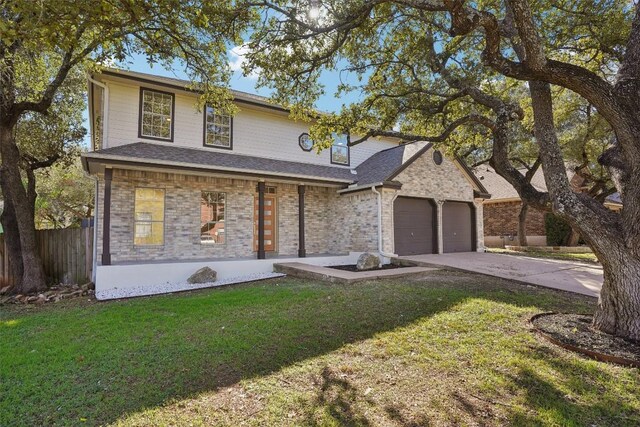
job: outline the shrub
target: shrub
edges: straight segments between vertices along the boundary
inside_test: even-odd
[[[567,222],[551,213],[547,213],[545,217],[545,227],[547,239],[547,244],[550,246],[558,246],[565,245],[568,239],[571,229],[570,225]]]

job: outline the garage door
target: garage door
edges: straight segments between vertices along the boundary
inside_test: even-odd
[[[442,217],[443,225],[443,250],[445,253],[458,252],[469,252],[474,250],[474,241],[473,236],[474,232],[473,217],[473,212],[469,203],[457,202],[445,202],[443,205]]]
[[[394,236],[395,250],[396,254],[401,255],[429,254],[435,252],[434,236],[435,238],[434,228],[435,210],[431,201],[427,199],[412,198],[404,197],[398,197],[394,203]]]

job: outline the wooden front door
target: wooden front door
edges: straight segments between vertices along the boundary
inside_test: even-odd
[[[265,202],[264,213],[264,245],[265,251],[276,251],[276,242],[277,238],[276,234],[277,212],[276,196],[265,194],[264,198]],[[259,202],[257,194],[254,198],[254,250],[258,251],[258,232]]]

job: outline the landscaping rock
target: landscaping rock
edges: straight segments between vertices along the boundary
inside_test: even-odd
[[[366,252],[359,256],[358,260],[356,265],[358,270],[363,271],[370,270],[378,268],[379,264],[380,264],[380,260],[378,256],[371,253]]]
[[[7,286],[0,288],[0,295],[4,295],[4,294],[8,293],[11,288],[11,286]]]
[[[204,267],[196,271],[193,275],[191,275],[187,280],[189,284],[194,284],[211,283],[217,281],[217,272],[208,267]]]

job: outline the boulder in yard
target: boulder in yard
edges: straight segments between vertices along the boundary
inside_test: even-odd
[[[359,256],[356,266],[358,270],[363,271],[375,269],[379,267],[380,261],[378,256],[372,253],[366,252]]]
[[[216,271],[208,267],[203,267],[190,276],[187,280],[189,284],[194,284],[211,283],[217,281],[217,275]]]

